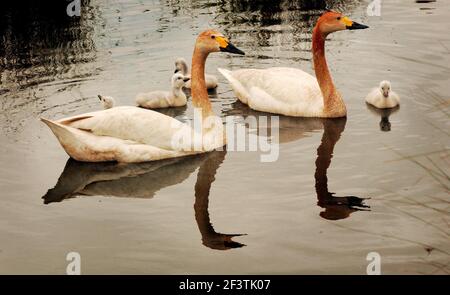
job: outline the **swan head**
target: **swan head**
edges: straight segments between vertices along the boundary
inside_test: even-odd
[[[184,76],[183,74],[179,73],[175,73],[172,77],[171,84],[172,82],[172,87],[176,88],[177,89],[182,88],[182,87],[186,85],[184,84],[190,80],[190,78]]]
[[[175,69],[174,73],[176,73],[180,72],[184,75],[188,74],[188,68],[187,63],[185,59],[180,57],[175,60]]]
[[[236,54],[245,55],[245,53],[239,49],[234,46],[224,35],[217,31],[213,30],[206,30],[199,34],[196,43],[196,50],[199,50],[206,54],[213,52],[227,52]]]
[[[346,16],[338,12],[332,11],[327,11],[321,15],[317,22],[316,26],[324,36],[337,31],[348,30],[365,29],[369,27],[368,26],[355,22],[351,20]]]
[[[115,103],[115,101],[113,97],[109,96],[98,95],[98,97],[104,108],[105,109],[109,109],[114,107]]]
[[[385,80],[380,82],[379,87],[382,94],[386,99],[387,97],[388,99],[391,88],[391,83],[389,81]]]

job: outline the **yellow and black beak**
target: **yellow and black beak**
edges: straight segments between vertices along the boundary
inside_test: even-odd
[[[215,38],[218,41],[219,45],[220,51],[225,52],[233,53],[236,54],[245,55],[245,53],[241,50],[236,47],[231,43],[224,37],[219,36]]]
[[[346,29],[351,30],[363,29],[370,28],[366,25],[360,24],[351,20],[347,17],[343,17],[342,20],[342,22],[346,25]]]

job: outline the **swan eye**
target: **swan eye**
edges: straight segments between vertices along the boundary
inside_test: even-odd
[[[215,39],[215,35],[213,35],[212,34],[211,39]]]
[[[337,16],[337,20],[341,20],[341,19],[340,15],[338,18]]]

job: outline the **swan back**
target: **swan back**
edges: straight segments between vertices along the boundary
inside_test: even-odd
[[[277,67],[265,69],[243,69],[232,71],[222,69],[218,69],[221,74],[229,81],[235,93],[239,100],[255,110],[292,116],[315,117],[322,116],[324,105],[322,95],[318,82],[314,77],[307,73],[298,69],[292,68]]]

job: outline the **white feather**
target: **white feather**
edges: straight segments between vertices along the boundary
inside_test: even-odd
[[[317,79],[305,72],[295,68],[275,67],[266,69],[243,69],[234,71],[230,71],[223,69],[217,69],[230,83],[239,100],[255,110],[281,114],[289,116],[314,117],[319,117],[323,112],[324,105],[323,98]]]

